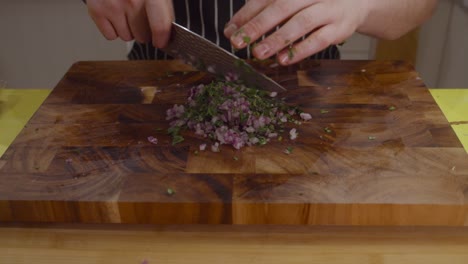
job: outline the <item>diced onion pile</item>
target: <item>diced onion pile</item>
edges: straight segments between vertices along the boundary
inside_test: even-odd
[[[299,135],[295,127],[285,132],[287,122],[296,125],[300,125],[302,121],[311,120],[311,114],[300,112],[296,108],[288,106],[282,99],[277,99],[277,92],[270,92],[249,88],[241,84],[229,81],[215,81],[208,85],[200,85],[192,87],[185,105],[175,105],[167,111],[166,119],[171,121],[168,132],[172,137],[172,143],[177,144],[184,140],[181,134],[184,130],[191,130],[199,137],[211,139],[211,151],[218,152],[221,145],[230,145],[236,149],[240,149],[245,146],[264,145],[274,139],[281,141],[285,133],[292,141]],[[204,150],[207,144],[202,144],[199,150]]]

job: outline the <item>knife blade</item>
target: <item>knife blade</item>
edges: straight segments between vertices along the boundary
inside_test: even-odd
[[[208,40],[180,25],[172,23],[171,37],[167,46],[162,50],[173,57],[184,61],[201,71],[206,71],[223,76],[236,74],[247,86],[274,92],[283,92],[287,90],[264,74],[259,72],[243,60]]]

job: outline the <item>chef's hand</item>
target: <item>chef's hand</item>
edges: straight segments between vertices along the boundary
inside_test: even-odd
[[[169,39],[171,27],[171,23],[174,18],[172,0],[87,0],[88,12],[101,32],[107,39],[112,40],[119,38],[125,41],[130,41],[134,39],[139,42],[143,43],[152,41],[156,47],[161,48],[165,46]]]
[[[374,0],[251,0],[246,3],[242,9],[237,12],[226,26],[224,33],[230,39],[233,46],[238,49],[244,48],[250,43],[254,42],[283,22],[287,21],[280,29],[253,47],[253,55],[259,59],[266,59],[278,53],[278,61],[283,65],[293,64],[334,44],[342,43],[356,31],[373,36],[388,39],[396,39],[429,18],[438,0],[394,0],[390,1]],[[302,41],[298,41],[302,36],[308,36]]]

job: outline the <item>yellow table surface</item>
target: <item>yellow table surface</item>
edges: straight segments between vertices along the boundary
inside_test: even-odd
[[[24,126],[49,94],[51,90],[27,89],[2,89],[0,92],[0,156],[2,155]],[[459,138],[467,151],[468,153],[468,89],[432,89],[431,92],[436,101],[439,105]]]

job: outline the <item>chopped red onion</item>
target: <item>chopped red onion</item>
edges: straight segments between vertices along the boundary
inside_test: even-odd
[[[300,116],[304,121],[307,121],[313,118],[312,117],[310,114],[306,113],[301,113]]]
[[[212,140],[211,150],[218,153],[221,145],[230,145],[237,150],[245,146],[260,145],[266,144],[272,139],[282,137],[286,123],[301,124],[297,119],[299,111],[286,105],[283,99],[276,99],[278,93],[252,89],[240,84],[228,81],[219,81],[206,85],[200,85],[192,87],[189,92],[187,105],[175,105],[166,111],[166,119],[171,121],[169,132],[173,138],[173,145],[182,142],[183,138],[180,133],[186,129],[193,131],[196,136]],[[297,138],[297,129],[292,129],[289,136],[292,140]],[[303,113],[300,118],[308,121],[309,114]],[[200,144],[200,150],[204,150],[207,144]],[[233,74],[227,74],[226,79],[234,78]]]
[[[211,146],[212,153],[213,152],[220,152],[219,145],[219,143],[217,142]]]
[[[156,145],[157,143],[158,145],[158,139],[152,136],[150,136],[147,138],[149,142]]]
[[[295,140],[297,138],[298,134],[296,128],[292,128],[289,133],[290,137],[291,140]]]
[[[205,151],[207,144],[203,143],[202,145],[201,143],[199,147],[200,151]]]

